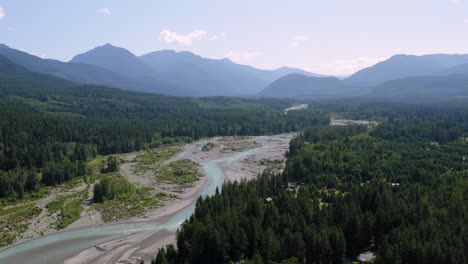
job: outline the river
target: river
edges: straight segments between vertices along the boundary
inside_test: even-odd
[[[0,263],[20,263],[24,264],[31,263],[43,264],[62,263],[69,258],[84,250],[99,244],[135,233],[149,230],[153,231],[158,230],[166,230],[170,232],[175,232],[180,225],[186,219],[190,217],[194,210],[196,200],[195,200],[180,210],[157,222],[150,221],[142,222],[113,224],[87,227],[55,233],[32,240],[7,248],[0,252]],[[258,149],[254,148],[223,159],[200,162],[206,175],[206,182],[199,195],[211,195],[215,193],[217,187],[220,188],[227,177],[220,165],[223,162],[229,164],[244,157],[255,154]]]

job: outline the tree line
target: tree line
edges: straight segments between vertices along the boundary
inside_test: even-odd
[[[85,162],[96,156],[130,152],[177,142],[187,142],[205,137],[222,136],[274,134],[295,131],[303,127],[317,123],[328,123],[328,116],[312,110],[298,114],[282,115],[282,107],[290,103],[286,101],[238,99],[221,97],[196,99],[173,97],[130,92],[104,87],[87,86],[71,87],[44,85],[40,83],[35,86],[22,85],[16,89],[0,89],[0,178],[4,185],[0,197],[20,198],[19,193],[34,191],[39,184],[55,185],[86,174]],[[21,175],[23,170],[29,171],[31,175],[35,174],[37,179],[27,186]],[[3,80],[0,74],[0,87],[12,87],[10,82]]]
[[[459,111],[441,111],[437,114],[432,113],[430,118],[424,113],[419,117],[403,110],[398,115],[393,108],[395,118],[386,120],[374,130],[364,126],[344,127],[317,126],[305,129],[290,145],[286,167],[282,174],[263,173],[257,180],[227,183],[214,196],[198,199],[194,214],[182,226],[178,232],[176,245],[161,249],[153,263],[223,263],[234,262],[257,263],[348,263],[354,261],[360,253],[367,251],[376,252],[375,263],[467,263],[468,233],[468,143],[464,138],[467,132],[466,118],[460,118]],[[446,138],[433,137],[441,134],[452,135]],[[388,127],[392,127],[392,134],[397,136],[388,136]],[[291,183],[297,184],[296,188],[291,188]],[[436,122],[421,121],[428,119]]]

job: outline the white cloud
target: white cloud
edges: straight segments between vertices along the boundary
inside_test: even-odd
[[[229,51],[225,56],[235,62],[240,63],[246,63],[251,61],[252,59],[257,57],[261,55],[261,53],[259,52],[241,52]]]
[[[296,41],[292,41],[294,42],[290,42],[289,45],[292,47],[297,47],[301,45],[301,43]]]
[[[297,36],[293,38],[295,39],[293,40],[298,41],[305,41],[307,38],[304,36]]]
[[[292,41],[288,44],[292,47],[297,47],[302,45],[304,41],[306,41],[307,38],[304,36],[297,36],[295,37],[294,37]]]
[[[212,35],[209,39],[213,41],[221,39],[224,39],[225,38],[227,34],[225,32],[221,32],[223,33],[217,34]]]
[[[111,15],[111,10],[108,8],[100,8],[102,9],[98,9],[97,12],[97,13],[108,16]]]
[[[0,4],[0,20],[4,18],[5,16],[5,12],[2,6]]]
[[[166,30],[161,31],[159,35],[161,41],[162,40],[163,41],[167,44],[176,44],[184,46],[192,46],[195,41],[199,41],[205,38],[207,34],[207,32],[203,30],[195,30],[186,34],[181,34],[166,29]]]

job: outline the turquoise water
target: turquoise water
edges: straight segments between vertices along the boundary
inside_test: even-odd
[[[175,232],[182,222],[192,214],[195,208],[195,201],[181,210],[162,224],[157,225],[150,222],[132,223],[90,227],[60,232],[32,240],[6,249],[0,252],[0,263],[34,263],[41,264],[60,263],[64,260],[75,255],[80,252],[95,245],[121,237],[136,232],[148,230],[166,230]],[[225,179],[225,175],[219,163],[225,161],[228,165],[232,162],[255,153],[256,149],[247,151],[242,152],[232,157],[220,160],[215,160],[201,163],[205,172],[207,179],[204,190],[199,194],[205,196],[214,194],[218,186],[220,189]]]

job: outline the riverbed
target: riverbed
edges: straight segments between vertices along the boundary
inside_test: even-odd
[[[147,261],[153,257],[158,247],[175,242],[175,233],[181,223],[193,213],[196,201],[200,195],[204,196],[215,194],[216,188],[220,188],[226,179],[237,180],[241,178],[252,178],[258,168],[252,168],[248,171],[246,167],[252,167],[253,162],[248,166],[243,164],[261,157],[268,157],[272,154],[282,157],[293,134],[259,137],[253,137],[248,139],[255,143],[250,148],[237,152],[201,156],[194,154],[201,149],[202,143],[195,144],[185,149],[180,155],[185,158],[189,158],[200,163],[203,169],[205,176],[199,187],[186,194],[177,203],[157,211],[145,219],[132,222],[87,227],[65,231],[42,237],[8,248],[0,252],[0,263],[70,263],[116,263],[124,260],[128,263],[138,263],[141,258]],[[262,172],[260,167],[257,172]]]

